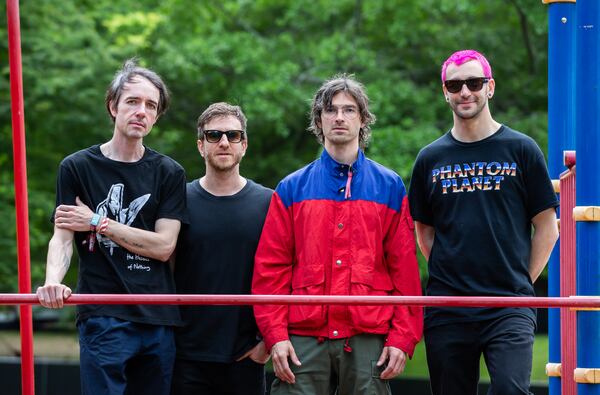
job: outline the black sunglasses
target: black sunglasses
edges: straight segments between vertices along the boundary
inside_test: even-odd
[[[461,91],[462,87],[466,84],[467,88],[472,92],[480,91],[483,87],[483,85],[489,81],[489,78],[482,77],[480,78],[472,78],[464,80],[448,80],[444,81],[444,85],[450,93],[457,93]]]
[[[241,130],[230,130],[226,131],[212,130],[205,130],[203,133],[207,141],[211,143],[217,143],[221,140],[223,135],[226,135],[228,142],[233,143],[237,143],[241,142],[244,138],[245,132]]]

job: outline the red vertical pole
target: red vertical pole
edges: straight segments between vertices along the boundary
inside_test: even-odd
[[[576,224],[573,218],[573,209],[576,204],[576,182],[575,151],[564,151],[564,164],[570,169],[561,174],[560,179],[560,291],[560,297],[577,296],[576,277],[577,272],[576,239]],[[574,379],[573,372],[577,366],[577,319],[576,312],[571,309],[560,309],[561,360],[561,395],[577,395],[577,384]]]
[[[17,228],[18,262],[19,293],[31,293],[29,234],[25,138],[21,51],[19,8],[18,0],[7,0],[7,11],[9,54],[13,140],[14,172],[15,200]],[[22,395],[34,395],[33,332],[32,323],[32,311],[30,305],[20,305],[20,312]]]

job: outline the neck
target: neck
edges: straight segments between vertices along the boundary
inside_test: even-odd
[[[325,149],[332,158],[337,162],[341,164],[351,165],[357,160],[359,147],[358,144],[358,140],[357,140],[351,144],[346,144],[338,145],[329,143],[326,139],[324,146]]]
[[[454,125],[451,131],[454,138],[462,142],[474,142],[482,140],[492,135],[502,126],[492,118],[488,108],[486,108],[476,117],[468,119],[461,118],[454,114]]]
[[[113,136],[113,138],[100,146],[101,151],[104,156],[112,160],[124,162],[134,162],[138,161],[143,157],[145,150],[141,139],[119,141],[119,139]]]
[[[235,168],[228,171],[216,171],[208,166],[205,174],[199,181],[201,186],[209,193],[216,196],[230,196],[239,192],[246,185],[247,180],[239,174],[239,168],[237,165]]]

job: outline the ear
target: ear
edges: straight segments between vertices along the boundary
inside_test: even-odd
[[[444,97],[447,102],[449,102],[450,98],[449,97],[449,93],[446,88],[444,84],[442,82],[442,89]]]
[[[448,101],[449,100],[448,91],[446,88],[446,84],[445,86],[442,82],[442,94],[443,92],[445,99],[446,97],[446,101]]]
[[[246,156],[245,155],[248,145],[248,141],[249,140],[246,139],[242,140],[241,145],[242,143],[242,156]]]
[[[495,81],[494,79],[490,79],[488,82],[488,99],[491,99],[493,96],[495,92]]]
[[[115,101],[110,101],[109,106],[111,115],[115,118],[116,118],[117,112],[117,107],[114,102]]]
[[[204,149],[204,140],[202,139],[198,139],[197,142],[197,148],[201,156],[204,158],[203,147]]]

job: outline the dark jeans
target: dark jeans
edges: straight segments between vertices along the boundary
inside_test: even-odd
[[[433,395],[477,395],[480,357],[482,353],[492,382],[488,394],[495,395],[530,394],[529,388],[532,364],[532,356],[534,337],[534,324],[530,318],[519,315],[509,315],[495,319],[479,322],[457,323],[436,326],[425,331],[425,340],[432,391]]]
[[[91,317],[78,324],[80,348],[80,365],[82,395],[97,395],[102,394],[119,395],[126,394],[131,395],[146,394],[169,395],[175,354],[174,335],[171,327],[142,324],[125,321],[111,317]]]
[[[181,359],[176,359],[173,380],[172,395],[264,395],[266,390],[264,365],[258,364],[248,357],[238,362],[225,363],[197,361]]]

